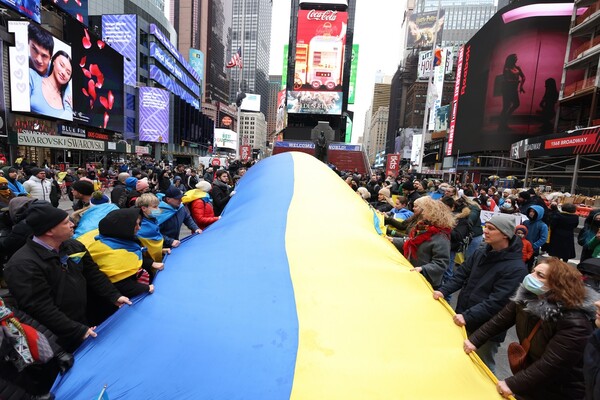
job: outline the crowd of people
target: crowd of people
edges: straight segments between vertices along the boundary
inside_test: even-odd
[[[0,300],[0,350],[0,397],[53,398],[48,390],[56,375],[73,365],[72,354],[86,339],[96,337],[95,327],[136,296],[153,294],[155,276],[166,267],[162,258],[181,245],[181,229],[184,224],[195,235],[215,223],[236,191],[236,184],[250,166],[234,163],[227,168],[173,166],[148,160],[144,163],[115,165],[106,170],[86,169],[69,170],[60,177],[54,169],[17,165],[3,168],[0,176],[0,255],[4,300]],[[541,192],[416,179],[408,174],[392,177],[379,172],[366,177],[356,173],[337,171],[343,180],[380,215],[386,227],[384,235],[410,262],[414,273],[421,274],[433,289],[433,300],[449,299],[458,292],[453,323],[467,330],[464,352],[477,354],[492,372],[495,368],[495,358],[508,328],[515,325],[519,341],[530,337],[531,346],[520,369],[496,386],[503,397],[513,395],[520,399],[600,399],[600,332],[593,329],[594,319],[600,327],[600,297],[597,292],[600,275],[600,209],[591,212],[577,238],[583,250],[578,267],[566,262],[576,257],[575,232],[580,222],[573,205],[545,201]],[[72,214],[56,206],[64,189],[72,202]],[[103,191],[100,180],[113,181],[110,191]]]

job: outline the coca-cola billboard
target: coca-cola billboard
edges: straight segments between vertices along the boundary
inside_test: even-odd
[[[320,4],[339,5],[348,6],[348,1],[346,0],[300,0],[299,3],[300,5],[309,4]]]
[[[331,10],[299,10],[298,17],[293,91],[315,91],[342,92],[344,61],[348,16],[346,12]]]

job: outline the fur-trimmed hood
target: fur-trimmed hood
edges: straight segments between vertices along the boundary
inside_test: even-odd
[[[521,283],[514,296],[510,300],[526,305],[524,310],[536,316],[545,321],[555,321],[563,317],[563,313],[570,310],[564,307],[561,303],[556,303],[548,301],[545,296],[539,297],[525,289]],[[582,305],[576,309],[586,314],[590,319],[594,319],[596,310],[594,302],[600,300],[600,294],[586,286],[586,296]]]

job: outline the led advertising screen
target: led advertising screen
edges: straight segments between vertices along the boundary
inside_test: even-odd
[[[444,11],[443,9],[439,11],[439,19],[438,16],[438,11],[425,12],[412,14],[407,25],[408,32],[407,37],[407,48],[431,47],[432,46],[435,34],[437,33],[437,44],[441,43],[444,21]]]
[[[356,81],[357,75],[358,66],[359,44],[353,44],[352,49],[352,57],[351,62],[350,77],[348,99],[348,104],[355,104]]]
[[[9,48],[9,59],[11,106],[12,111],[28,112],[64,120],[72,120],[73,116],[72,74],[75,67],[72,62],[71,47],[56,38],[36,24],[25,21],[8,21],[8,31],[14,33],[15,39],[15,46]]]
[[[71,15],[77,20],[87,26],[88,24],[88,0],[53,0],[54,4],[61,9]]]
[[[529,7],[521,3],[516,3],[510,10],[504,9],[493,17],[464,47],[458,62],[462,64],[456,75],[460,77],[460,84],[455,90],[457,97],[456,115],[451,116],[454,127],[452,154],[486,151],[509,151],[512,143],[533,136],[552,133],[556,113],[570,22],[570,13],[563,13],[564,3],[546,3],[540,12],[518,12]],[[583,79],[583,71],[572,71],[567,74],[566,85]],[[575,37],[570,48],[575,50],[581,43]],[[509,13],[518,17],[504,20],[503,16]]]
[[[163,89],[148,87],[139,87],[139,140],[141,141],[165,143],[169,143],[169,119],[170,93]]]
[[[278,97],[276,119],[276,133],[283,131],[287,125],[287,120],[286,97],[286,90],[282,90],[278,92]]]
[[[261,95],[256,94],[246,93],[246,97],[242,100],[241,107],[240,105],[241,110],[249,111],[260,112],[261,99]]]
[[[7,6],[25,16],[38,23],[41,23],[41,0],[0,0],[0,4]]]
[[[293,90],[299,92],[311,91],[334,92],[341,92],[343,80],[343,70],[348,14],[344,12],[329,10],[316,10],[299,10]]]
[[[66,31],[72,44],[73,56],[75,64],[73,70],[73,86],[74,110],[73,119],[86,125],[120,132],[124,132],[124,108],[123,57],[99,38],[92,33],[82,24],[74,20],[68,20],[66,26]]]
[[[136,86],[137,78],[137,15],[131,14],[125,14],[121,15],[102,15],[102,29],[103,41],[110,45],[114,49],[124,57],[124,83],[131,86]]]
[[[189,61],[192,68],[196,72],[200,79],[199,86],[200,91],[199,96],[201,99],[202,95],[204,76],[204,69],[205,57],[203,52],[199,50],[190,48],[189,51]]]
[[[340,115],[342,111],[342,101],[343,93],[341,92],[304,91],[287,91],[287,109],[288,113],[305,114],[317,114]]]

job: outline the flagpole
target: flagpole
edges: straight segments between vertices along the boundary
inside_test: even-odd
[[[97,400],[102,400],[103,397],[107,389],[107,384],[105,384],[102,390],[99,395]]]
[[[428,78],[427,90],[425,104],[423,125],[421,139],[419,155],[419,161],[417,171],[418,173],[422,173],[423,167],[423,159],[425,143],[425,139],[428,128],[429,120],[430,105],[428,104],[430,99],[432,83],[434,76],[434,66],[435,54],[437,38],[437,34],[440,28],[434,30],[432,46],[431,72]],[[442,2],[438,1],[438,6],[436,19],[435,24],[437,24],[439,20],[440,14],[441,3]]]

